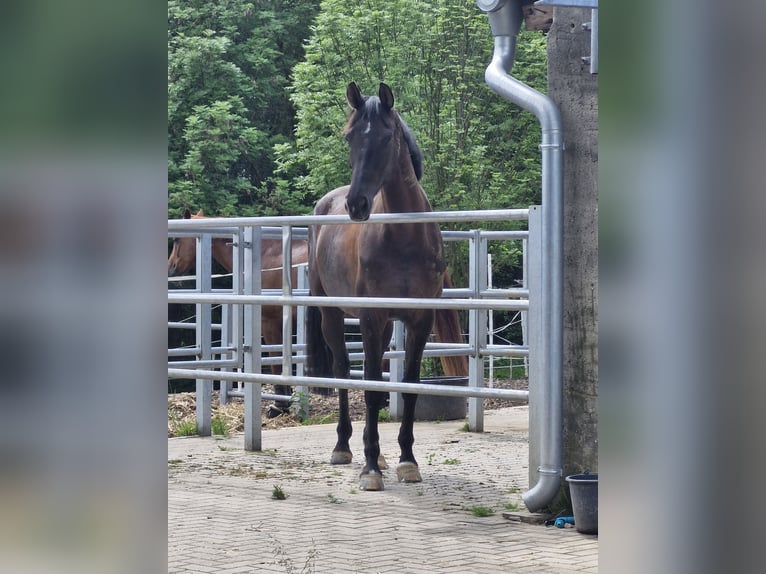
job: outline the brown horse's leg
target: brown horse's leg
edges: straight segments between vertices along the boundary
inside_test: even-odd
[[[427,311],[419,314],[407,323],[407,338],[405,346],[405,363],[403,381],[418,383],[423,351],[433,325],[434,315],[432,311]],[[398,438],[401,451],[400,460],[397,469],[397,476],[400,481],[409,482],[418,482],[422,480],[412,448],[414,441],[414,414],[418,395],[404,393],[403,397],[404,405],[402,421]]]
[[[282,343],[281,312],[281,308],[275,307],[264,307],[262,310],[262,337],[266,345],[278,345]],[[268,418],[273,418],[289,411],[290,401],[276,401],[275,404],[269,407],[267,414]],[[292,395],[292,387],[285,385],[274,385],[275,393],[279,395]],[[282,368],[281,364],[276,364],[271,366],[271,374],[278,375],[282,374]],[[280,356],[279,352],[271,352],[270,356]]]

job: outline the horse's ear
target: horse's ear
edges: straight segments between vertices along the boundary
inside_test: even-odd
[[[387,85],[381,82],[379,88],[379,98],[384,107],[389,110],[394,107],[394,97],[391,88]]]
[[[185,208],[183,214],[183,219],[190,219],[191,217],[191,213],[189,209],[187,208]]]
[[[364,107],[364,99],[359,88],[354,82],[348,83],[346,94],[347,100],[349,104],[353,109],[357,110]]]

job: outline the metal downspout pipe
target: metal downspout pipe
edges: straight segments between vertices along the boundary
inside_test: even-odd
[[[538,470],[538,482],[521,496],[529,511],[536,512],[546,507],[559,492],[562,470],[563,294],[563,138],[561,117],[558,108],[551,99],[509,75],[514,62],[517,36],[523,19],[521,0],[477,0],[478,8],[487,13],[494,38],[494,51],[492,60],[485,72],[485,81],[490,88],[502,97],[534,114],[540,123],[542,130],[541,151],[542,155],[543,273],[542,313],[543,347],[541,351],[541,370],[545,378],[541,394],[540,463]]]

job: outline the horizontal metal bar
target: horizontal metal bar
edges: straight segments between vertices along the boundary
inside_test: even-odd
[[[485,238],[489,240],[522,240],[528,238],[529,232],[525,230],[517,230],[501,231],[479,230],[479,234],[481,238]],[[475,237],[474,231],[442,230],[442,234],[443,240],[448,241],[468,240]]]
[[[201,351],[199,346],[191,348],[180,348],[168,349],[168,357],[189,356],[194,356],[198,355]]]
[[[239,227],[207,227],[203,230],[195,230],[196,225],[188,225],[187,227],[192,229],[171,229],[169,224],[168,237],[199,237],[203,235],[211,235],[214,237],[230,238],[239,233]],[[262,226],[262,238],[275,239],[282,239],[282,227]],[[304,227],[293,227],[293,240],[308,240],[308,229]],[[187,221],[198,222],[201,220],[167,220],[170,221]],[[219,221],[229,221],[229,219],[219,219]]]
[[[307,297],[299,296],[293,297],[254,295],[211,294],[193,293],[178,293],[174,291],[168,293],[168,302],[177,304],[192,303],[266,305],[273,306],[278,305],[353,308],[451,309],[498,309],[523,311],[528,310],[530,303],[526,300],[489,300],[467,299],[432,299],[365,297]]]
[[[505,289],[497,288],[492,288],[480,291],[480,296],[484,298],[504,298],[529,299],[529,290],[524,288],[509,288]],[[445,298],[471,297],[473,294],[473,290],[468,288],[450,288],[443,290],[442,297]]]
[[[480,353],[482,356],[505,357],[525,357],[529,356],[529,349],[527,346],[515,345],[488,345],[480,347]]]
[[[490,398],[521,400],[528,400],[528,391],[508,389],[501,389],[478,387],[462,387],[417,383],[406,383],[360,380],[338,379],[318,377],[294,376],[284,376],[255,373],[240,373],[213,371],[168,368],[168,378],[193,378],[217,380],[226,380],[256,384],[269,384],[293,386],[307,386],[323,388],[354,389],[434,395],[439,396]]]
[[[537,0],[533,5],[540,6],[548,6],[571,7],[575,7],[597,9],[598,7],[598,0]]]
[[[167,278],[169,283],[188,281],[196,280],[196,275],[187,275],[185,276],[170,276]],[[212,274],[211,279],[231,277],[232,275],[230,272],[225,274]]]
[[[170,292],[179,294],[188,293],[194,294],[203,292],[199,289],[195,288],[193,289],[173,289],[168,292]],[[231,288],[223,289],[216,288],[209,291],[204,292],[207,294],[232,294],[233,292]]]
[[[168,322],[168,328],[176,329],[189,330],[196,330],[196,323],[180,322]],[[222,327],[221,324],[215,323],[210,326],[214,330],[221,330]]]
[[[195,374],[195,368],[231,368],[240,366],[237,360],[216,360],[178,361],[168,362],[169,369],[171,368],[184,369],[188,373]]]
[[[242,227],[289,226],[325,225],[334,224],[342,225],[349,224],[356,225],[374,223],[400,223],[445,222],[495,221],[522,220],[528,220],[529,209],[506,209],[504,210],[479,210],[456,212],[443,211],[422,213],[414,213],[372,214],[366,222],[357,222],[350,219],[348,215],[314,215],[292,216],[250,217],[168,220],[168,232],[199,228],[214,228],[223,225]]]
[[[266,400],[282,402],[282,401],[289,402],[293,400],[292,396],[284,395],[279,395],[268,393],[261,393],[261,401]],[[240,398],[244,398],[245,394],[243,391],[237,391],[231,390],[226,394],[230,398],[236,397]]]

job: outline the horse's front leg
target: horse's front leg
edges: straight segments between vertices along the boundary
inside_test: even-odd
[[[414,415],[418,394],[403,393],[403,400],[404,404],[403,415],[398,440],[401,451],[399,462],[397,466],[397,477],[399,481],[410,482],[421,482],[422,478],[413,452],[414,436]],[[407,338],[405,344],[405,360],[403,381],[416,383],[420,382],[420,370],[423,351],[432,328],[435,314],[431,311],[421,313],[418,317],[407,324]]]
[[[332,373],[334,378],[346,379],[350,377],[350,363],[345,343],[344,322],[344,315],[341,310],[333,308],[323,308],[322,312],[322,330],[324,338],[331,351],[333,357],[332,364]],[[348,393],[347,389],[339,389],[338,393],[339,401],[339,415],[336,429],[337,435],[337,441],[331,456],[331,464],[350,464],[353,457],[349,443],[353,430],[349,412]]]
[[[381,468],[387,468],[385,461],[381,456],[379,442],[378,419],[380,409],[385,406],[386,398],[386,393],[378,391],[365,391],[366,419],[363,438],[365,458],[365,465],[360,475],[360,489],[365,490],[384,490]],[[392,326],[382,311],[370,311],[360,314],[360,328],[362,336],[365,356],[364,379],[382,381],[382,356],[386,345],[390,339]]]

